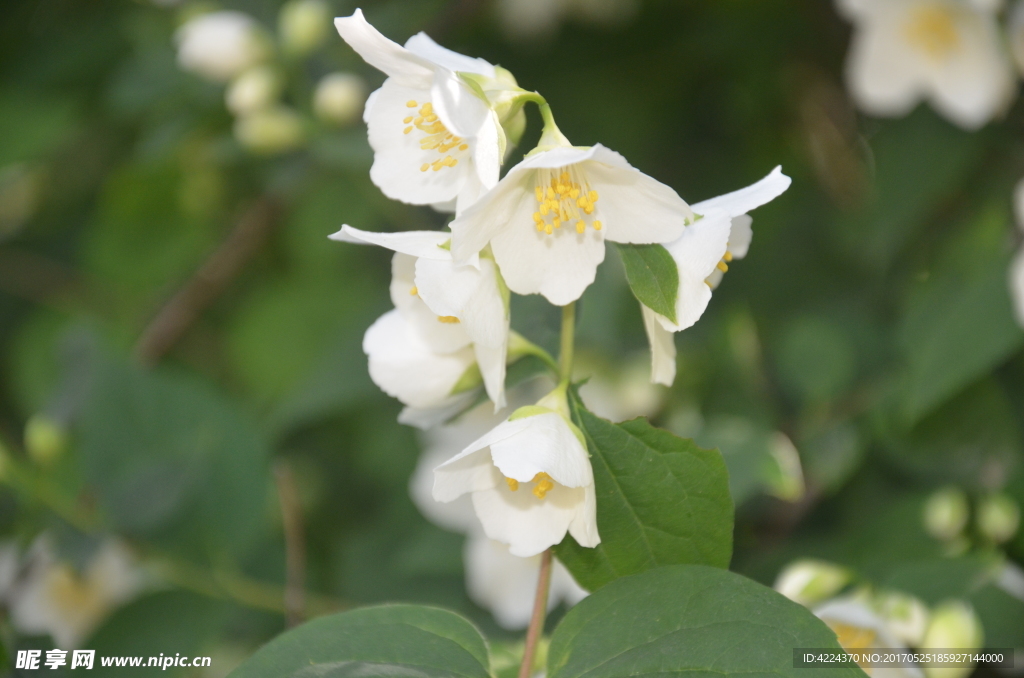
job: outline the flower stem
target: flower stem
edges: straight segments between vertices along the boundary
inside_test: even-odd
[[[548,595],[550,586],[553,554],[550,548],[542,553],[538,582],[532,615],[527,633],[523,658],[517,678],[530,678],[537,645],[543,629],[547,608]]]
[[[573,360],[575,333],[575,301],[562,307],[561,341],[559,359],[559,378],[564,383],[568,383],[571,378]]]

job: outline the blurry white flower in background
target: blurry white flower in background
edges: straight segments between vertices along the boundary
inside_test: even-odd
[[[833,596],[851,581],[852,573],[846,568],[824,561],[808,559],[795,561],[781,571],[774,584],[775,590],[793,601],[805,606],[812,606]]]
[[[848,651],[865,650],[907,650],[907,646],[893,633],[886,622],[874,609],[867,591],[861,591],[844,597],[833,599],[811,610],[834,631],[840,644]],[[919,667],[911,663],[901,667],[883,667],[865,668],[873,678],[923,678],[923,673]],[[933,647],[962,647],[938,645]]]
[[[337,125],[343,125],[351,123],[357,120],[363,108],[366,98],[366,85],[363,79],[356,74],[337,72],[329,74],[321,79],[315,91],[313,102],[314,111],[321,120]]]
[[[288,56],[303,56],[309,54],[322,44],[330,33],[332,14],[330,6],[322,0],[292,0],[281,8],[278,27],[282,50]]]
[[[1007,17],[1007,36],[1010,49],[1019,73],[1024,74],[1024,0],[1017,0]]]
[[[243,116],[268,107],[275,103],[281,91],[282,85],[281,79],[272,68],[265,66],[258,66],[242,73],[239,77],[232,81],[225,94],[225,102],[228,110],[237,116]]]
[[[978,129],[1007,107],[1017,85],[1003,45],[996,16],[1002,0],[836,0],[837,7],[855,26],[847,62],[847,81],[854,99],[860,108],[870,115],[899,117],[908,114],[921,100],[928,100],[941,114],[965,129]]]
[[[511,39],[525,40],[547,38],[554,35],[563,21],[572,20],[604,26],[610,26],[628,21],[635,15],[640,5],[640,0],[498,0],[496,7],[501,25],[504,31]]]
[[[592,413],[616,423],[643,416],[652,417],[661,409],[667,390],[650,383],[646,356],[638,355],[623,361],[618,369],[611,369],[591,360],[587,354],[578,354],[575,361],[574,380],[588,379],[579,389],[580,397]]]
[[[473,601],[491,612],[500,625],[511,630],[526,628],[531,613],[539,569],[539,556],[523,558],[511,554],[508,546],[487,538],[473,508],[471,499],[467,494],[447,504],[433,500],[434,469],[503,421],[511,410],[531,402],[554,385],[545,378],[538,378],[514,387],[508,395],[511,406],[498,414],[485,402],[462,415],[452,423],[434,428],[421,434],[423,452],[409,486],[413,501],[427,518],[442,528],[467,535],[463,553],[467,591]],[[556,560],[553,565],[549,602],[549,610],[564,602],[571,606],[588,594],[574,580],[562,564]]]
[[[305,133],[303,118],[294,110],[283,105],[275,105],[268,108],[259,109],[238,118],[234,126],[234,136],[246,149],[259,154],[276,154],[296,149],[303,144]]]
[[[178,62],[181,67],[216,82],[227,82],[267,58],[270,53],[270,43],[264,31],[250,15],[236,11],[219,11],[198,16],[190,20],[178,29],[174,37],[178,47]]]
[[[966,650],[978,649],[984,646],[984,635],[981,621],[970,604],[960,600],[952,600],[941,604],[934,609],[920,647],[929,648],[954,648]],[[924,670],[928,678],[963,678],[973,672],[974,666],[943,668],[930,667]]]
[[[1017,322],[1024,328],[1024,247],[1022,247],[1011,264],[1009,279],[1010,290],[1014,305]],[[1024,233],[1024,179],[1016,185],[1013,201],[1015,220],[1019,229]]]
[[[18,578],[10,577],[10,554],[6,549],[0,559],[0,573],[10,589],[5,592],[13,625],[21,632],[31,634],[49,634],[60,649],[74,649],[94,630],[107,614],[136,595],[145,584],[143,575],[126,547],[114,538],[104,539],[79,573],[69,563],[57,560],[51,539],[45,534],[37,539],[25,555]]]

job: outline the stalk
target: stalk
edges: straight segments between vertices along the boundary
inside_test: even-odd
[[[546,614],[551,575],[553,556],[550,548],[543,552],[542,556],[538,583],[531,620],[527,632],[523,659],[519,671],[518,678],[530,678],[538,641],[542,633]]]

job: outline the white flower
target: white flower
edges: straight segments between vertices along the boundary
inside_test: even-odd
[[[605,240],[623,243],[660,243],[677,239],[694,216],[689,206],[669,187],[633,168],[622,156],[600,145],[587,148],[559,146],[533,153],[509,171],[496,187],[452,221],[452,252],[457,263],[466,260],[489,244],[509,288],[519,294],[542,294],[554,305],[562,306],[577,300],[594,279],[597,268],[605,256]]]
[[[1012,262],[1009,274],[1009,285],[1017,322],[1024,328],[1024,247],[1022,247]],[[1017,184],[1014,194],[1014,209],[1015,219],[1019,229],[1024,233],[1024,179]]]
[[[270,67],[260,66],[247,71],[233,81],[226,91],[225,96],[225,102],[228,109],[235,115],[243,116],[268,107],[275,102],[280,92],[281,84],[280,79]]]
[[[450,238],[448,233],[437,231],[375,233],[357,230],[347,225],[330,237],[338,241],[376,244],[395,251],[391,296],[397,310],[385,315],[370,328],[364,340],[364,350],[370,355],[371,375],[380,387],[414,408],[434,408],[446,401],[466,370],[477,364],[488,394],[497,409],[505,405],[504,385],[509,333],[509,312],[501,281],[494,262],[484,257],[476,261],[477,266],[454,266],[450,252],[443,246]]]
[[[1009,14],[1007,22],[1008,40],[1011,52],[1019,73],[1024,74],[1024,0],[1017,0]]]
[[[882,650],[907,650],[906,646],[892,634],[886,623],[873,609],[869,596],[864,592],[859,592],[849,596],[833,599],[811,610],[836,633],[839,642],[847,651]],[[912,663],[908,663],[901,667],[876,667],[870,669],[871,678],[925,678],[919,666]]]
[[[182,68],[196,73],[208,79],[219,82],[226,82],[265,59],[269,51],[265,36],[253,18],[241,12],[233,11],[220,11],[197,16],[179,28],[175,35],[178,51],[178,62]]]
[[[643,318],[652,353],[652,382],[671,386],[675,376],[675,346],[672,334],[692,326],[703,314],[722,275],[728,268],[728,262],[745,257],[752,237],[751,219],[746,213],[771,201],[787,190],[792,180],[777,167],[765,178],[746,188],[695,204],[692,210],[703,217],[685,229],[679,238],[664,245],[677,264],[679,278],[674,321],[642,305]]]
[[[481,98],[459,77],[458,73],[471,73],[489,79],[498,78],[495,67],[483,60],[470,58],[442,48],[423,33],[412,36],[403,47],[386,38],[367,22],[358,8],[351,17],[335,19],[335,25],[342,38],[368,63],[388,75],[382,87],[371,94],[366,104],[364,119],[368,124],[369,141],[375,153],[370,179],[390,198],[413,204],[434,204],[457,200],[459,206],[471,204],[480,194],[496,184],[502,155],[502,133],[498,119],[488,103]]]
[[[941,604],[933,610],[922,644],[926,648],[961,648],[965,650],[979,649],[984,646],[984,634],[981,621],[970,604],[965,601],[953,600]],[[962,666],[960,667],[929,667],[924,670],[928,678],[963,678],[973,672],[974,666]]]
[[[314,95],[313,108],[318,117],[328,122],[338,125],[343,125],[352,122],[358,118],[358,114],[366,99],[365,84],[361,78],[353,73],[330,73],[320,80]]]
[[[540,566],[541,556],[537,555],[525,558],[513,555],[506,545],[478,533],[471,533],[464,544],[464,557],[467,591],[474,602],[491,612],[500,626],[509,630],[518,630],[527,627],[531,617]],[[575,605],[589,594],[576,583],[564,565],[555,560],[552,565],[548,602],[549,611],[563,601],[570,606]]]
[[[512,555],[524,557],[533,556],[562,541],[567,531],[583,546],[593,547],[600,543],[596,522],[596,498],[591,465],[580,432],[568,421],[564,390],[558,389],[540,401],[538,405],[519,409],[507,420],[468,446],[459,454],[435,469],[434,499],[443,502],[450,502],[471,493],[474,509],[487,537],[509,545]],[[532,484],[530,489],[519,485]]]
[[[109,612],[138,593],[144,582],[141,574],[127,549],[115,539],[106,539],[98,548],[82,572],[76,572],[71,565],[56,559],[53,546],[47,534],[43,535],[34,544],[27,555],[25,579],[17,584],[11,594],[10,609],[13,625],[24,633],[50,634],[59,648],[74,649],[96,627]]]
[[[901,116],[907,114],[923,99],[928,99],[938,111],[963,128],[976,129],[988,122],[1008,104],[1016,86],[1011,67],[1003,47],[996,14],[1002,1],[980,0],[837,0],[837,5],[856,26],[847,62],[847,80],[854,99],[866,113],[881,116]]]
[[[237,119],[234,128],[234,134],[237,140],[250,151],[260,154],[274,154],[286,152],[300,147],[304,140],[304,127],[302,118],[293,110],[282,105],[276,105],[271,107],[255,110]]]
[[[833,596],[850,581],[852,574],[847,568],[823,561],[806,559],[793,562],[780,572],[774,584],[775,590],[793,601],[805,606],[813,605]]]
[[[590,361],[586,354],[577,354],[575,361],[574,378],[578,380],[585,378],[586,382],[579,386],[579,396],[589,411],[602,418],[615,422],[621,422],[638,417],[653,417],[662,406],[667,391],[649,383],[646,358],[637,354],[613,367]]]

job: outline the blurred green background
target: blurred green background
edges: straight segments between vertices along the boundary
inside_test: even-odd
[[[171,669],[185,675],[221,676],[286,625],[279,595],[286,574],[280,488],[295,490],[304,528],[309,611],[391,600],[435,603],[464,612],[495,637],[512,637],[465,597],[460,537],[432,525],[416,511],[406,489],[420,452],[416,432],[395,422],[400,407],[370,383],[360,341],[370,322],[388,309],[389,252],[328,242],[342,222],[371,231],[440,228],[447,216],[387,201],[369,180],[370,152],[360,119],[331,124],[315,117],[311,102],[318,79],[334,70],[357,73],[372,91],[384,80],[332,32],[305,56],[279,59],[284,100],[302,119],[301,141],[283,152],[257,152],[236,139],[223,88],[180,69],[173,32],[201,7],[114,0],[10,0],[0,15],[0,471],[0,531],[23,549],[45,531],[56,555],[84,573],[106,534],[119,534],[154,584],[97,622],[81,645],[103,654],[210,654],[212,669]],[[870,582],[900,586],[933,603],[953,596],[973,599],[992,647],[1024,646],[1024,603],[974,583],[998,550],[974,525],[947,543],[928,535],[922,521],[923,502],[937,488],[955,484],[975,502],[996,491],[1024,502],[1024,335],[1013,319],[1006,272],[1019,239],[1010,208],[1013,186],[1024,174],[1024,104],[978,133],[963,132],[923,106],[905,119],[880,121],[856,114],[843,88],[842,69],[850,31],[827,1],[567,2],[560,13],[479,0],[386,0],[362,5],[370,22],[399,43],[421,29],[449,48],[502,65],[553,105],[561,130],[576,144],[604,143],[693,203],[747,185],[781,164],[794,183],[786,195],[756,212],[750,255],[731,267],[702,321],[679,336],[679,378],[657,407],[654,422],[724,452],[738,509],[733,569],[768,584],[792,558],[815,556],[852,566]],[[582,302],[580,344],[594,371],[612,381],[628,378],[608,367],[646,352],[643,322],[612,252]],[[515,301],[512,326],[541,345],[555,344],[558,313],[534,298]],[[163,349],[153,342],[154,322],[183,288],[197,311]],[[5,591],[4,650],[60,646],[18,627]],[[221,5],[249,13],[274,35],[281,2],[242,0]],[[1024,563],[1024,531],[1000,548]],[[540,134],[533,116],[513,164]],[[349,15],[356,5],[334,0],[331,15]]]

